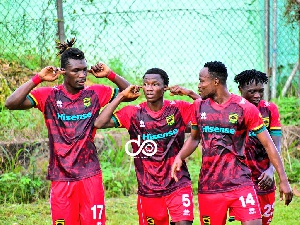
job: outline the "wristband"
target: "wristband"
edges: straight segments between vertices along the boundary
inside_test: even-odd
[[[111,81],[113,81],[116,77],[116,73],[115,73],[111,70],[108,76],[106,77]]]
[[[42,80],[37,73],[36,75],[32,77],[32,80],[35,85],[37,85],[41,83],[42,81]]]

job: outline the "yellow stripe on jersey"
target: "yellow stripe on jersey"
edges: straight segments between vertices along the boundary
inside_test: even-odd
[[[281,127],[271,127],[269,130],[270,135],[273,136],[282,136],[282,132]]]
[[[266,128],[263,123],[262,124],[253,129],[252,131],[256,133],[257,134],[258,134],[264,131],[265,129],[266,131]]]
[[[281,127],[270,127],[270,130],[281,130]]]
[[[119,119],[116,115],[117,114],[113,114],[112,119],[114,121],[116,129],[118,127],[119,127],[123,126],[122,125]]]
[[[33,106],[37,106],[38,104],[38,102],[34,96],[30,93],[27,95],[28,100],[29,99]]]
[[[112,91],[111,96],[109,102],[110,103],[115,97],[116,99],[117,94],[118,96],[119,90],[118,88],[112,88]]]

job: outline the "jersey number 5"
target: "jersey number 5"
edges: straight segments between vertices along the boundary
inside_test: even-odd
[[[183,194],[182,197],[182,202],[184,207],[189,207],[191,203],[190,199],[189,198],[189,194]]]

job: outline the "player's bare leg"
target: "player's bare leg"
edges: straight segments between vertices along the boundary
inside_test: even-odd
[[[255,219],[257,220],[253,220],[241,222],[242,225],[262,225],[262,220],[260,219]]]

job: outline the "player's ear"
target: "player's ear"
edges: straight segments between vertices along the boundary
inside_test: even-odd
[[[218,78],[214,78],[214,83],[215,85],[219,85],[220,84],[220,80]]]
[[[167,85],[164,85],[164,91],[170,90],[169,89]]]
[[[242,89],[240,85],[238,87],[240,94],[242,94]]]

